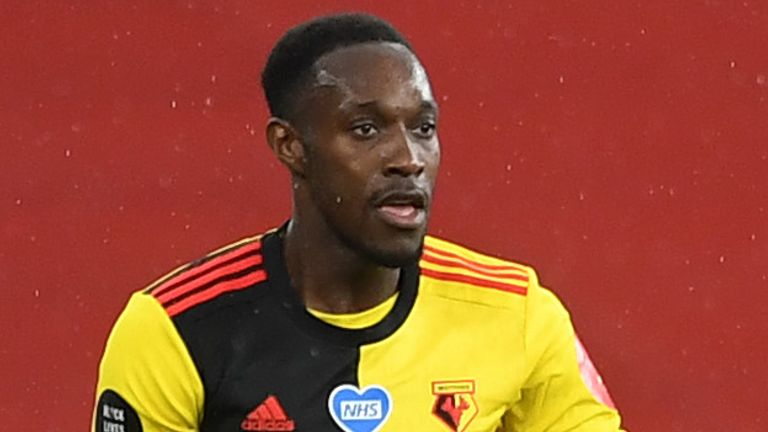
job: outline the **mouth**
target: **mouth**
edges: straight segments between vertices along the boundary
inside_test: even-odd
[[[412,230],[422,227],[426,222],[426,214],[427,198],[425,193],[420,190],[396,190],[384,194],[380,199],[375,202],[375,207],[378,215],[385,223],[396,228],[408,230]]]

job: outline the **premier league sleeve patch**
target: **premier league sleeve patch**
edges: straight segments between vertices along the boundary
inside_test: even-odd
[[[386,422],[392,409],[392,402],[388,391],[383,387],[376,385],[369,386],[361,390],[352,385],[345,384],[337,387],[331,392],[328,401],[328,409],[334,421],[344,432],[375,432],[380,430]]]
[[[117,393],[111,390],[105,390],[98,399],[97,408],[95,430],[97,432],[142,432],[142,426],[138,415],[134,409]]]

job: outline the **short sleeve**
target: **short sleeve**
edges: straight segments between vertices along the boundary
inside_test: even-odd
[[[532,285],[529,289],[526,310],[525,348],[526,352],[527,375],[520,400],[509,412],[505,422],[511,426],[508,430],[519,432],[615,432],[621,430],[619,413],[605,402],[607,391],[602,395],[593,392],[582,376],[579,359],[578,342],[568,312],[554,294],[537,284],[534,274]]]
[[[169,316],[155,298],[143,293],[135,293],[111,330],[100,366],[92,428],[94,432],[120,431],[133,432],[177,431],[189,432],[196,431],[202,415],[203,399],[203,386],[198,373],[185,345]]]

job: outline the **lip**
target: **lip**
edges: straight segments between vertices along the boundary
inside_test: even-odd
[[[426,222],[426,209],[428,200],[425,193],[418,189],[414,189],[404,190],[400,189],[390,191],[384,194],[378,199],[375,202],[376,213],[385,223],[396,228],[408,230],[412,230],[422,227]]]
[[[424,225],[426,221],[426,211],[422,208],[415,207],[411,205],[386,205],[376,208],[377,213],[384,222],[394,227],[402,229],[411,230],[416,229]]]

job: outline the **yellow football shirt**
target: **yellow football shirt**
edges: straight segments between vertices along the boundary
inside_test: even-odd
[[[567,311],[551,292],[540,286],[532,268],[486,255],[434,237],[427,237],[420,263],[402,268],[397,294],[378,306],[357,314],[335,315],[307,310],[291,287],[283,261],[281,231],[244,240],[180,268],[143,291],[134,294],[112,330],[101,362],[94,419],[94,431],[385,431],[455,432],[618,431],[620,422],[617,411],[592,392],[579,371],[584,362]]]

